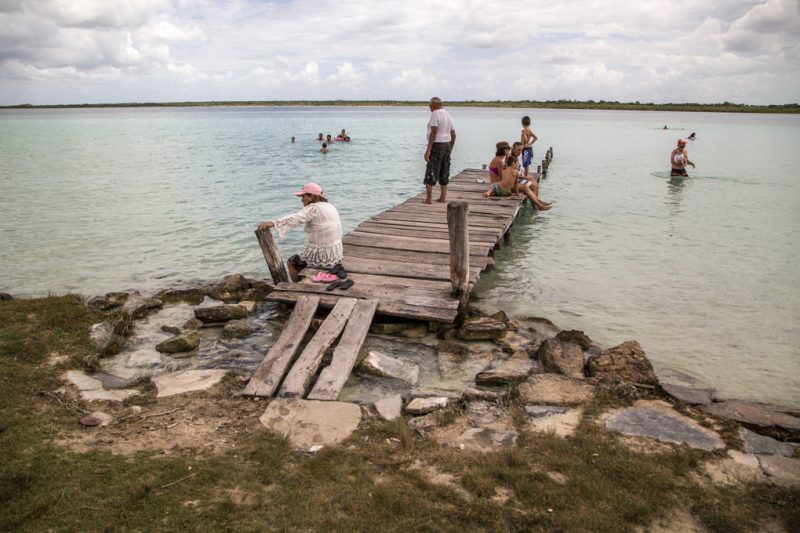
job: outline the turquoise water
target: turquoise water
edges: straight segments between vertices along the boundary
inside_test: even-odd
[[[469,109],[451,109],[459,139],[453,156],[453,171],[489,163],[496,140],[516,140],[521,115],[530,113],[538,140],[536,161],[550,145],[556,154],[541,194],[557,206],[542,215],[525,209],[512,230],[512,242],[498,252],[498,266],[482,279],[475,292],[475,304],[486,310],[502,308],[512,314],[546,316],[564,328],[581,329],[606,347],[635,337],[657,365],[683,369],[716,385],[724,395],[800,404],[800,286],[796,267],[800,245],[800,188],[794,176],[800,165],[800,116],[635,112]],[[267,274],[253,231],[258,222],[300,208],[291,192],[308,180],[318,181],[341,212],[346,229],[420,191],[427,108],[182,108],[98,110],[13,110],[0,113],[0,290],[23,296],[72,291],[92,295],[125,288],[154,289],[184,281],[213,278],[233,272]],[[688,180],[670,181],[666,176],[668,156],[677,139],[693,131],[698,136],[687,148],[697,167]],[[346,127],[354,142],[334,145],[328,155],[318,153],[317,133],[335,133]],[[299,248],[304,234],[298,229],[281,244],[285,257]]]

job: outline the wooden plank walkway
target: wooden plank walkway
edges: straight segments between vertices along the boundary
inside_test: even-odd
[[[303,297],[314,296],[318,298],[320,307],[331,308],[342,298],[377,300],[376,314],[446,323],[454,322],[458,313],[459,301],[451,295],[450,248],[448,237],[447,205],[442,203],[424,204],[423,192],[400,204],[372,217],[344,236],[344,267],[355,284],[348,290],[327,291],[325,285],[312,282],[310,278],[319,270],[309,268],[300,273],[306,277],[299,282],[280,282],[266,299],[293,304]],[[497,197],[486,198],[482,195],[489,187],[489,173],[484,170],[468,169],[451,178],[447,193],[448,201],[463,201],[469,204],[468,224],[469,232],[469,285],[477,282],[482,272],[493,263],[492,252],[513,223],[525,196]]]

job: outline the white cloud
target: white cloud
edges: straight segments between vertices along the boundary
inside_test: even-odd
[[[339,87],[348,88],[356,88],[364,81],[364,75],[354,68],[351,62],[346,62],[337,66],[336,73],[328,77],[325,81]]]

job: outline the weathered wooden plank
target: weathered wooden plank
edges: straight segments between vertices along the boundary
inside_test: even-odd
[[[425,320],[446,323],[453,323],[457,314],[456,310],[445,309],[411,305],[401,303],[384,301],[379,301],[377,313],[382,315],[419,320]],[[266,300],[289,303],[294,303],[298,298],[308,295],[308,293],[289,291],[274,291],[266,296]],[[321,308],[332,308],[341,297],[336,295],[319,295]]]
[[[446,222],[425,222],[417,220],[407,220],[393,219],[389,217],[383,218],[372,217],[363,223],[390,225],[413,228],[423,228],[419,230],[423,232],[428,228],[441,231],[447,231],[447,226]],[[498,223],[493,227],[487,227],[474,224],[469,224],[470,232],[475,232],[485,234],[499,239],[502,235],[501,227]]]
[[[243,394],[250,396],[271,396],[279,386],[303,338],[309,327],[320,301],[319,297],[311,295],[304,295],[296,300],[296,305],[292,313],[278,339],[273,345],[245,388]]]
[[[415,263],[431,265],[449,265],[449,254],[400,250],[394,250],[391,254],[391,261],[401,263]],[[344,244],[344,252],[345,260],[354,258],[387,260],[387,253],[385,249],[363,246]],[[473,256],[470,263],[475,267],[482,269],[489,265],[493,265],[495,260],[491,257],[479,257]]]
[[[343,239],[343,244],[348,244],[380,248],[415,251],[432,252],[447,254],[449,253],[449,241],[440,239],[428,239],[397,236],[387,236],[356,232],[350,232]],[[480,243],[471,244],[469,251],[470,255],[485,256],[491,251],[492,247]]]
[[[457,321],[461,323],[466,315],[467,305],[469,298],[469,257],[470,239],[467,222],[469,211],[469,203],[463,202],[449,202],[447,212],[448,224],[450,228],[450,272],[452,288],[452,297],[458,299],[458,307],[459,313]]]
[[[279,390],[279,396],[301,398],[305,395],[311,380],[315,375],[325,353],[342,332],[356,304],[356,300],[352,298],[342,298],[336,304],[324,321],[314,336],[309,342],[290,370]]]
[[[409,278],[401,276],[389,276],[352,272],[348,272],[348,277],[358,284],[362,283],[366,285],[375,285],[399,289],[403,288],[422,289],[428,289],[446,294],[451,288],[449,281],[439,280],[434,280],[415,278]],[[310,267],[300,271],[300,275],[309,279],[319,272],[326,272],[328,270],[312,268]]]
[[[324,400],[333,401],[337,400],[347,380],[358,357],[359,352],[368,332],[378,304],[378,300],[359,300],[348,322],[341,339],[334,351],[331,363],[322,370],[318,379],[307,398],[313,400]]]
[[[392,226],[369,223],[362,223],[354,231],[361,233],[372,233],[382,235],[390,235],[415,237],[414,236],[424,235],[429,238],[440,239],[448,238],[448,234],[446,231],[430,230],[422,232],[417,228],[405,228],[401,226]],[[472,238],[472,242],[494,245],[498,240],[493,236],[484,233],[476,235]]]
[[[343,297],[363,299],[377,298],[383,301],[389,301],[427,307],[435,307],[445,309],[456,309],[458,302],[449,297],[435,294],[433,290],[417,289],[409,289],[401,292],[376,285],[363,285],[356,284],[345,291],[337,290],[327,292],[326,285],[304,280],[300,282],[280,283],[275,286],[274,291],[298,291],[321,295],[333,294]]]
[[[445,207],[440,207],[430,208],[430,206],[425,204],[401,204],[383,212],[388,214],[393,213],[407,213],[429,215],[433,214],[438,218],[444,218],[446,221],[446,206],[443,204],[439,204]],[[485,206],[487,207],[475,216],[484,219],[492,219],[505,220],[513,212],[513,208],[509,209],[502,206],[492,207],[494,206]]]
[[[385,212],[374,216],[369,220],[388,220],[386,219],[427,222],[446,224],[446,212],[437,213],[433,212],[429,213],[412,213],[399,211],[397,212]],[[489,228],[498,228],[502,229],[506,224],[504,219],[488,218],[481,216],[472,217],[471,225],[476,226],[481,226]]]
[[[271,274],[274,283],[288,281],[289,277],[285,266],[270,230],[267,228],[262,231],[255,230],[255,233],[260,247]]]

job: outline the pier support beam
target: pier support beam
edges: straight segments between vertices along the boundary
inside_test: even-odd
[[[277,284],[281,282],[289,282],[289,277],[287,271],[274,239],[269,228],[266,228],[262,231],[255,230],[256,236],[269,269],[274,283]]]
[[[466,315],[469,299],[469,275],[470,271],[469,260],[469,241],[468,218],[469,203],[464,201],[448,202],[447,211],[447,221],[449,233],[450,261],[450,274],[452,289],[452,297],[459,299],[458,315],[456,319],[457,324],[462,323]]]

